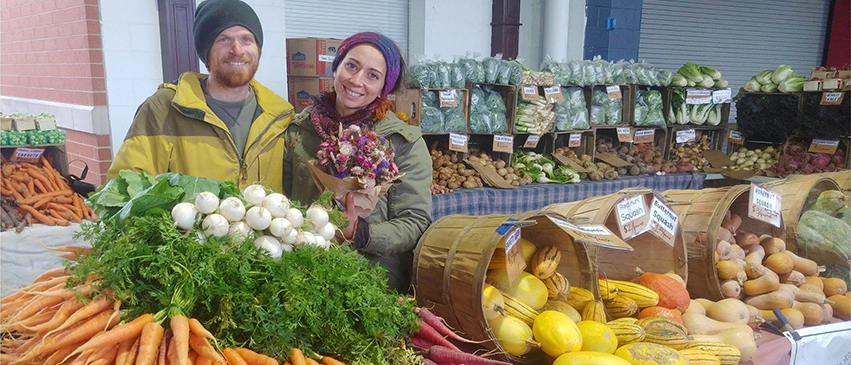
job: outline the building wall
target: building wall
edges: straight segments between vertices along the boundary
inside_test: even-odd
[[[438,55],[443,61],[452,61],[454,56],[462,56],[468,52],[477,53],[481,56],[490,56],[491,38],[492,0],[472,0],[466,1],[444,0],[411,0],[409,7],[410,18],[409,23],[409,48],[408,52],[409,64],[415,64],[419,56],[424,55],[430,59]]]
[[[643,0],[587,0],[584,54],[584,59],[590,59],[599,54],[604,59],[612,61],[625,60],[638,60],[638,54],[640,34],[641,14]],[[616,21],[614,29],[607,29],[608,21],[610,17]]]
[[[0,41],[0,110],[6,113],[20,112],[27,113],[50,113],[56,115],[58,125],[67,132],[68,161],[80,160],[89,166],[88,182],[101,183],[111,161],[109,150],[109,128],[106,113],[107,102],[102,50],[99,6],[97,0],[4,0],[0,5],[0,30],[2,34]],[[81,163],[71,163],[70,173],[80,174],[82,167]]]

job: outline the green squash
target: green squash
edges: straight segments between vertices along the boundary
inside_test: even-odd
[[[798,255],[817,261],[820,265],[835,264],[846,264],[851,263],[851,226],[839,219],[815,210],[811,210],[802,214],[798,226]]]

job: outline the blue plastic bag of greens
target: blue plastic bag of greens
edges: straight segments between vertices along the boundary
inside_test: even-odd
[[[421,120],[420,125],[423,132],[444,132],[444,116],[442,112],[437,108],[429,106],[423,106]]]

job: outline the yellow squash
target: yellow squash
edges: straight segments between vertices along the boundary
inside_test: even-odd
[[[578,352],[573,352],[564,354],[558,357],[552,365],[630,365],[629,362],[619,357],[611,354],[593,351],[580,351]]]
[[[498,317],[490,323],[493,333],[501,347],[510,354],[516,356],[523,356],[532,350],[541,346],[538,342],[534,341],[532,329],[522,321],[516,318],[509,316],[505,317]]]
[[[541,344],[541,349],[548,355],[552,357],[557,357],[565,353],[580,351],[583,345],[583,339],[578,327],[568,316],[560,312],[554,311],[544,311],[537,317],[533,327],[534,339]]]
[[[619,341],[615,333],[605,324],[593,321],[582,321],[577,324],[583,340],[582,351],[594,351],[612,354],[617,349]]]
[[[583,321],[595,321],[601,323],[606,323],[607,321],[605,311],[605,306],[601,300],[595,300],[586,304],[585,308],[580,312]]]

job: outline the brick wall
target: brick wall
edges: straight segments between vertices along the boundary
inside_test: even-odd
[[[604,59],[612,61],[638,59],[638,50],[639,46],[642,0],[588,0],[586,8],[586,25],[584,58],[589,59],[599,54]],[[617,22],[614,29],[607,29],[609,17]]]
[[[3,0],[0,4],[0,30],[2,34],[0,41],[0,96],[16,98],[18,106],[22,100],[45,101],[60,103],[70,110],[78,106],[103,107],[107,106],[98,0]],[[93,125],[98,124],[108,125],[108,121],[90,117],[85,126],[75,122],[59,119],[58,124],[67,131],[69,161],[79,159],[84,161],[90,166],[89,182],[102,183],[111,158],[109,133]],[[38,113],[37,105],[24,110],[2,110],[7,113],[20,112]],[[70,171],[78,173],[80,169],[75,166]]]

